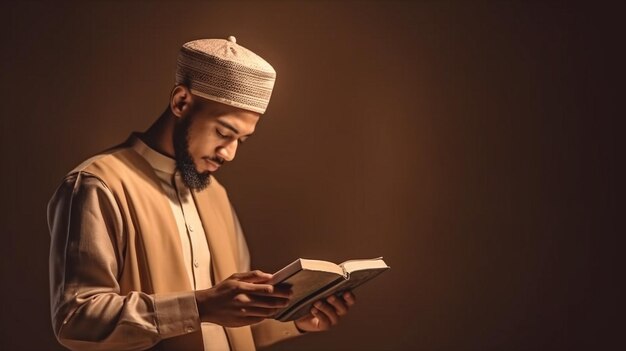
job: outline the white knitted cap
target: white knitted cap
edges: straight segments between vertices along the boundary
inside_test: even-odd
[[[227,40],[219,39],[202,39],[188,42],[184,44],[180,51],[177,64],[176,79],[176,84],[182,84],[188,87],[194,95],[236,107],[260,113],[264,113],[268,105],[276,77],[276,73],[273,67],[265,60],[251,51],[236,43],[235,37],[231,36]]]

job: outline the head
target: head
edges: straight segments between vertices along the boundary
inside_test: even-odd
[[[253,134],[261,115],[260,113],[246,110],[203,98],[195,95],[184,85],[177,85],[172,91],[170,102],[170,111],[175,121],[173,137],[174,151],[177,166],[181,173],[184,182],[190,189],[203,190],[209,183],[211,173],[216,171],[226,162],[232,161],[236,156],[238,147],[243,143]]]
[[[195,95],[184,85],[177,85],[172,91],[170,101],[170,110],[175,122],[173,140],[176,162],[185,183],[190,189],[203,190],[209,183],[211,173],[217,171],[225,162],[232,161],[235,157],[239,146],[247,140],[254,132],[260,117],[260,113],[247,110],[206,99]]]
[[[185,43],[179,53],[176,75],[176,85],[171,95],[170,109],[176,120],[174,131],[174,148],[176,160],[185,182],[191,189],[202,189],[207,186],[210,179],[210,173],[216,171],[224,162],[234,160],[238,146],[253,133],[260,116],[267,108],[276,78],[276,72],[268,62],[253,52],[237,43],[235,37],[231,36],[226,39],[200,39]]]
[[[260,116],[267,108],[276,78],[276,71],[268,62],[253,52],[238,44],[234,36],[230,36],[227,40],[219,39],[203,39],[191,41],[184,44],[179,54],[176,75],[176,84],[170,99],[170,109],[176,120],[174,131],[174,150],[177,164],[188,187],[195,189],[202,189],[208,185],[211,172],[215,172],[225,161],[233,161],[237,152],[237,147],[253,133]]]

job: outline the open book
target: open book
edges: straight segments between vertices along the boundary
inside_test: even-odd
[[[333,294],[340,294],[345,291],[352,290],[390,268],[381,258],[350,260],[338,265],[328,261],[305,259],[298,259],[275,273],[269,284],[276,285],[286,285],[291,287],[293,294],[290,304],[277,313],[275,319],[282,321],[296,320],[309,314],[314,302],[320,299],[325,298]]]

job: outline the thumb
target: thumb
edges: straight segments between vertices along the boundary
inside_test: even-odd
[[[236,273],[231,276],[234,279],[245,282],[252,283],[263,283],[267,281],[272,278],[272,274],[266,273],[259,270],[255,270],[253,271],[240,273]]]

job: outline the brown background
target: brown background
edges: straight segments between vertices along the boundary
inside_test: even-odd
[[[618,124],[623,97],[623,80],[617,80],[615,48],[624,44],[618,30],[617,9],[604,4],[593,8],[557,3],[342,2],[138,3],[118,2],[87,3],[25,2],[2,5],[2,309],[1,350],[58,349],[49,322],[46,203],[64,174],[87,156],[125,139],[130,132],[144,130],[164,110],[173,81],[177,49],[187,40],[235,35],[239,43],[263,55],[279,72],[272,102],[255,135],[238,153],[238,159],[217,174],[236,206],[252,250],[254,267],[272,272],[300,256],[340,262],[349,258],[383,256],[393,269],[358,292],[359,304],[337,329],[276,345],[273,350],[355,349],[360,350],[457,350],[602,349],[618,341],[618,283],[624,279],[618,272],[618,194]]]

